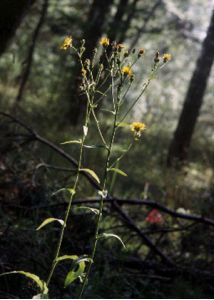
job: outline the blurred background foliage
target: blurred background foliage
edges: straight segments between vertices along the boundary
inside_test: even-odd
[[[194,126],[194,133],[190,137],[191,142],[182,167],[166,165],[168,154],[194,71],[198,68],[197,61],[205,48],[203,43],[207,35],[209,24],[213,26],[211,17],[214,4],[211,0],[148,0],[92,0],[54,0],[20,1],[20,7],[12,1],[1,0],[0,9],[0,29],[2,40],[0,51],[0,110],[11,113],[28,124],[43,136],[58,144],[66,140],[79,138],[81,127],[82,107],[77,92],[78,68],[73,56],[60,50],[59,46],[66,35],[72,35],[75,44],[85,37],[89,58],[102,35],[125,44],[129,49],[145,48],[145,56],[136,67],[133,87],[127,98],[127,105],[134,99],[147,76],[156,51],[171,53],[173,59],[160,71],[127,121],[142,121],[146,123],[147,129],[141,142],[136,145],[121,164],[121,169],[127,171],[128,177],[117,178],[113,191],[115,196],[125,199],[151,199],[175,210],[181,208],[191,213],[213,218],[214,200],[214,133],[214,106],[213,97],[214,75],[212,68],[206,79],[206,88],[201,98],[203,104]],[[46,216],[63,217],[65,197],[51,197],[52,192],[69,184],[72,177],[68,172],[45,168],[38,168],[38,164],[44,163],[65,168],[69,167],[65,161],[51,150],[37,143],[22,145],[20,140],[10,134],[20,132],[20,128],[1,116],[0,123],[1,144],[0,149],[0,212],[2,221],[0,227],[0,263],[1,271],[23,269],[46,277],[59,231],[57,226],[38,233],[34,229]],[[122,236],[127,245],[127,251],[122,251],[119,245],[109,241],[101,243],[90,282],[85,296],[97,298],[211,298],[213,294],[213,279],[210,273],[213,266],[213,228],[197,223],[186,231],[179,231],[166,234],[150,233],[151,240],[177,263],[190,268],[192,272],[176,272],[165,267],[134,233],[128,230],[107,206],[102,229],[114,228],[115,232]],[[90,241],[94,228],[94,217],[89,214],[83,215],[75,206],[64,244],[64,251],[83,254],[90,251]],[[8,298],[31,297],[35,287],[18,278],[1,278],[0,296]],[[76,298],[79,288],[78,282],[66,290],[62,287],[67,268],[66,264],[57,269],[51,292],[52,297]],[[145,219],[149,211],[147,207],[126,206],[125,208],[143,231],[157,231],[161,228],[146,223]],[[88,150],[84,163],[101,175],[103,152]],[[128,146],[126,137],[131,134],[125,129],[121,129],[114,150],[116,154]],[[164,214],[164,227],[176,228],[189,225],[188,221],[182,221]],[[83,178],[78,197],[82,199],[97,195]],[[107,133],[111,121],[107,114],[100,112],[100,116]],[[67,145],[62,148],[75,158],[78,150],[75,146]],[[94,144],[98,141],[97,132],[92,130],[89,135]],[[188,117],[183,129],[190,127]],[[208,64],[212,66],[213,56]]]

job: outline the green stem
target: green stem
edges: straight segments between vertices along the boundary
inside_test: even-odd
[[[129,108],[121,119],[118,124],[118,126],[122,123],[127,116],[136,104],[144,93],[152,80],[155,72],[156,72],[158,68],[157,64],[154,64],[154,65],[152,69],[151,73],[146,83],[145,83],[143,88],[139,95]]]
[[[63,241],[65,228],[67,224],[67,221],[69,217],[71,209],[72,202],[74,197],[74,193],[72,193],[66,211],[63,225],[60,233],[60,237],[58,241],[55,256],[50,270],[47,281],[47,286],[49,285],[52,277],[54,273],[57,263],[57,258],[59,257],[62,244]],[[78,186],[80,172],[82,161],[84,144],[86,137],[86,136],[83,131],[83,133],[81,141],[80,152],[79,156],[77,173],[74,185],[73,184],[73,189],[75,192]],[[85,126],[87,126],[89,121],[90,113],[88,108],[89,102],[87,105],[85,121]]]
[[[99,233],[102,216],[104,200],[104,195],[102,195],[100,201],[99,209],[99,213],[97,219],[96,227],[95,232],[93,249],[92,250],[91,259],[92,259],[89,263],[87,271],[84,279],[79,297],[80,298],[82,298],[82,296],[86,287],[88,279],[91,269],[94,259],[96,253],[97,245],[99,237]],[[108,149],[108,153],[106,159],[104,171],[104,178],[102,187],[102,191],[104,192],[106,188],[108,171],[109,167],[110,161],[111,152],[115,137],[115,135],[117,127],[117,117],[119,108],[118,101],[117,102],[116,109],[114,117],[113,129]]]

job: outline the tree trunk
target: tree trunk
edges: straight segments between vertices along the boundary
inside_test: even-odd
[[[130,5],[130,7],[126,18],[123,23],[121,27],[121,31],[119,35],[119,40],[121,43],[125,40],[127,32],[130,26],[131,22],[133,19],[137,10],[137,4],[139,0],[133,0],[133,1]]]
[[[184,103],[183,107],[176,130],[169,149],[167,161],[167,165],[169,166],[176,162],[182,162],[186,160],[190,144],[194,129],[200,110],[203,101],[203,97],[205,92],[207,83],[211,69],[214,58],[214,11],[213,9],[212,17],[208,29],[206,37],[203,42],[201,52],[199,57],[196,63],[196,66],[191,79]]]
[[[13,36],[14,35],[16,30],[21,22],[24,15],[28,9],[33,3],[36,0],[0,0],[0,35],[1,39],[0,46],[0,55],[2,55],[6,49],[7,46],[10,40]]]
[[[15,104],[20,103],[23,95],[26,84],[30,75],[33,62],[33,58],[37,40],[39,36],[40,31],[44,22],[48,8],[48,1],[50,0],[44,0],[39,18],[38,22],[32,35],[32,38],[27,57],[26,61],[26,65],[24,68],[21,78],[21,80],[17,96],[15,102]]]
[[[112,23],[111,21],[108,35],[111,41],[113,41],[117,39],[117,36],[120,32],[122,28],[124,14],[125,14],[127,10],[127,6],[129,2],[129,0],[120,0],[119,5],[118,3],[117,11],[114,17]],[[118,40],[117,42],[123,42],[119,40]]]

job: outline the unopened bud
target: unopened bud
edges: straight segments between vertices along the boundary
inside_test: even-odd
[[[128,57],[129,56],[129,52],[127,50],[124,54],[124,57]]]
[[[144,53],[145,52],[144,48],[141,48],[138,53],[138,57],[140,58]]]
[[[155,55],[154,62],[157,63],[160,61],[159,51],[156,51]]]

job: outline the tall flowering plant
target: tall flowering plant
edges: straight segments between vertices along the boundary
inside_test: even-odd
[[[120,237],[113,233],[106,233],[101,231],[102,216],[104,205],[104,201],[110,194],[112,187],[112,178],[116,174],[123,176],[128,176],[125,172],[119,168],[119,163],[130,150],[134,143],[138,143],[147,126],[143,122],[134,120],[129,124],[124,122],[136,104],[140,101],[142,96],[148,87],[158,70],[171,59],[171,55],[166,53],[161,56],[158,51],[154,54],[152,65],[147,78],[137,96],[128,106],[125,100],[130,92],[136,75],[134,69],[137,63],[142,64],[142,58],[145,54],[145,50],[142,48],[137,51],[130,51],[122,44],[110,41],[108,37],[102,37],[99,42],[100,51],[94,49],[91,59],[86,58],[84,54],[86,50],[84,40],[81,41],[80,46],[75,46],[71,36],[67,36],[59,47],[63,51],[71,51],[72,55],[76,58],[80,66],[81,72],[81,93],[85,96],[86,102],[85,118],[82,127],[82,134],[78,140],[70,140],[63,143],[66,144],[79,144],[78,165],[73,183],[71,183],[71,187],[66,188],[70,196],[64,219],[46,218],[36,230],[40,230],[52,222],[58,222],[61,227],[59,238],[56,246],[54,258],[46,281],[40,279],[37,275],[23,271],[15,271],[2,274],[19,274],[31,279],[36,283],[41,293],[36,298],[47,298],[50,284],[57,265],[66,260],[71,261],[71,267],[66,276],[64,282],[64,286],[66,287],[79,278],[81,283],[80,294],[80,299],[83,295],[90,276],[91,268],[95,261],[96,257],[97,246],[100,240],[108,238],[116,239],[125,247],[124,243]],[[98,209],[90,207],[82,207],[82,209],[89,210],[95,214],[96,218],[96,226],[92,243],[92,250],[90,255],[84,255],[80,256],[72,253],[62,253],[61,248],[67,223],[71,212],[73,199],[78,194],[79,184],[83,173],[87,174],[96,182],[99,187],[98,193],[100,200]],[[95,171],[89,168],[85,168],[83,164],[83,156],[88,147],[88,133],[92,125],[91,119],[94,121],[100,141],[102,147],[98,146],[105,152],[103,166],[103,173],[99,178]],[[127,149],[122,154],[117,157],[113,156],[113,146],[117,137],[118,130],[120,130],[122,126],[129,126],[129,129],[133,136]],[[111,115],[112,120],[111,130],[109,135],[105,135],[102,122],[99,118],[98,109],[100,107]],[[160,217],[156,212],[152,211],[147,217],[147,222],[159,221]],[[111,108],[105,109],[106,101],[107,96],[110,100]]]

